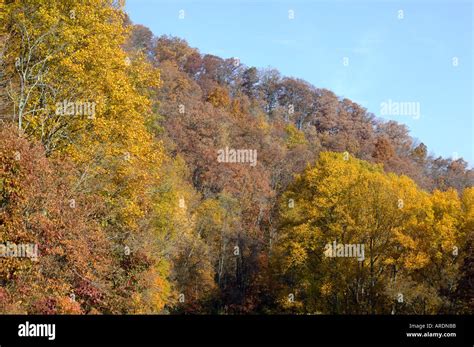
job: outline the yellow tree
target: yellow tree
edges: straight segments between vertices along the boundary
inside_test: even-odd
[[[463,221],[461,237],[465,239],[464,246],[460,250],[459,256],[461,265],[460,270],[462,275],[459,279],[454,297],[456,301],[456,313],[465,313],[469,314],[474,312],[474,290],[471,283],[474,275],[474,256],[473,252],[474,242],[474,187],[464,189],[462,196],[462,205]]]
[[[136,302],[128,299],[132,289],[146,288],[151,278],[137,274],[143,266],[150,269],[154,266],[144,242],[152,237],[152,231],[148,227],[151,211],[151,192],[159,183],[159,169],[164,156],[162,146],[148,129],[154,119],[150,95],[160,84],[159,73],[146,62],[142,54],[134,53],[127,56],[122,47],[127,37],[129,28],[124,24],[123,2],[108,0],[18,0],[6,4],[3,29],[8,27],[5,58],[5,72],[8,83],[8,92],[12,105],[11,111],[19,128],[29,136],[40,139],[49,155],[71,157],[79,171],[75,189],[82,192],[92,192],[102,195],[107,205],[107,212],[101,222],[116,244],[117,276],[113,311],[136,310],[128,304]],[[150,311],[161,311],[166,301],[164,297]],[[157,278],[151,281],[156,287],[167,281],[156,274]],[[135,309],[141,310],[139,302]]]
[[[372,165],[344,154],[323,152],[314,167],[308,167],[281,198],[281,230],[273,261],[283,277],[280,295],[284,308],[306,312],[345,313],[396,313],[401,311],[425,313],[442,310],[443,296],[446,284],[452,292],[458,272],[452,253],[455,246],[462,244],[459,232],[460,204],[455,191],[437,192],[431,195],[419,189],[414,182],[407,177],[384,173],[381,165]],[[287,295],[292,295],[289,301]]]
[[[172,297],[168,305],[170,309],[176,312],[199,313],[205,310],[204,306],[215,288],[214,281],[214,272],[212,266],[210,251],[203,231],[196,221],[200,213],[196,212],[202,209],[199,196],[190,183],[190,179],[188,169],[183,159],[178,156],[174,159],[166,160],[160,171],[162,179],[154,197],[153,208],[155,212],[152,221],[155,232],[155,241],[158,245],[156,250],[157,256],[171,259],[171,276],[173,280]]]

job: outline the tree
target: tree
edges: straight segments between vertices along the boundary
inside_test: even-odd
[[[278,99],[280,105],[286,108],[286,120],[292,119],[298,130],[302,129],[305,121],[316,111],[316,105],[313,91],[311,86],[304,81],[290,78],[284,78],[280,84],[279,98]]]
[[[211,103],[214,107],[219,108],[228,108],[230,104],[230,99],[228,93],[226,89],[221,87],[218,87],[212,91],[209,95],[207,99],[207,101]]]
[[[457,313],[469,313],[473,311],[474,307],[474,296],[472,283],[474,264],[473,254],[472,250],[474,243],[474,188],[470,187],[465,189],[462,195],[462,203],[463,223],[462,230],[463,236],[466,240],[465,245],[460,251],[459,255],[463,259],[460,263],[460,276],[457,284],[456,291],[453,298],[456,304],[454,311]]]
[[[256,90],[256,86],[259,80],[258,72],[256,68],[252,67],[247,69],[243,72],[242,79],[242,89],[243,93],[247,95],[249,97],[254,97],[255,95]]]
[[[156,39],[155,46],[155,51],[154,58],[157,63],[160,64],[166,61],[173,62],[181,71],[187,63],[189,57],[194,55],[196,51],[190,47],[185,40],[175,37],[164,35]]]
[[[372,155],[376,162],[381,163],[385,163],[387,162],[395,156],[395,152],[392,146],[390,141],[384,137],[378,137],[375,143],[374,150],[374,151]]]
[[[277,296],[283,309],[314,313],[419,313],[436,312],[449,302],[444,297],[455,289],[455,279],[459,276],[458,267],[459,261],[452,256],[453,246],[463,244],[460,228],[460,203],[454,190],[444,193],[436,192],[431,196],[420,189],[407,177],[384,173],[381,167],[339,154],[326,152],[321,154],[315,166],[307,168],[288,189],[281,199],[281,229],[273,262],[278,276],[282,276]],[[356,250],[351,247],[359,247],[359,252],[348,256],[347,249]],[[296,298],[294,302],[286,300],[290,293]],[[333,252],[335,248],[343,250],[335,256]],[[403,298],[403,305],[396,304],[399,297]],[[363,245],[364,250],[363,257],[360,251]]]
[[[104,207],[98,196],[86,195],[74,189],[74,167],[67,161],[47,159],[42,145],[36,142],[28,142],[13,126],[5,126],[0,129],[0,161],[2,165],[0,171],[0,240],[2,246],[27,244],[38,248],[30,253],[36,257],[27,257],[0,258],[1,267],[0,274],[0,309],[2,313],[37,313],[48,314],[105,312],[111,309],[112,283],[107,279],[113,261],[111,257],[112,246],[104,230],[93,216],[104,214]]]
[[[68,156],[76,168],[76,189],[81,193],[102,195],[106,211],[100,221],[115,244],[114,253],[115,301],[111,312],[158,312],[165,307],[167,282],[163,274],[154,270],[157,260],[144,245],[154,233],[148,227],[152,202],[150,191],[159,184],[159,167],[165,156],[160,142],[156,140],[148,125],[156,119],[150,98],[154,91],[160,84],[159,73],[138,52],[128,57],[122,48],[130,28],[124,25],[123,5],[106,0],[82,1],[27,1],[11,2],[6,6],[7,20],[11,29],[7,53],[7,70],[14,103],[23,107],[14,114],[27,137],[40,139],[50,156]],[[93,112],[85,113],[83,108],[78,111],[77,104],[84,106],[85,101],[94,107]],[[162,297],[147,295],[149,281]],[[72,113],[66,112],[60,106],[71,102],[75,107]],[[20,69],[16,67],[16,56],[20,57]],[[28,36],[29,40],[20,40]],[[163,290],[157,290],[160,284]]]
[[[146,56],[151,57],[153,53],[154,45],[153,40],[154,36],[150,29],[142,25],[138,24],[136,25],[132,25],[130,36],[125,46],[126,51],[138,51],[144,53]]]

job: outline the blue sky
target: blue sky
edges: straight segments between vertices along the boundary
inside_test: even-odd
[[[155,35],[168,34],[186,39],[191,46],[199,49],[201,53],[215,54],[224,58],[238,57],[243,64],[260,68],[274,67],[284,75],[301,78],[318,87],[327,88],[360,104],[379,117],[398,121],[410,127],[411,135],[427,145],[431,153],[448,157],[463,157],[473,166],[474,158],[473,120],[474,116],[473,91],[473,2],[466,0],[426,0],[394,1],[372,0],[339,1],[235,0],[128,0],[126,7],[132,21],[149,27]],[[420,117],[412,115],[381,115],[381,103],[390,101],[395,102],[417,102],[420,108]],[[184,10],[184,20],[178,17]],[[290,18],[291,10],[295,18]]]

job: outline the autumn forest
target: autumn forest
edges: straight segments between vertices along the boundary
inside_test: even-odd
[[[411,137],[406,125],[378,117],[359,104],[297,78],[283,76],[277,69],[246,66],[244,60],[203,54],[180,37],[154,35],[147,27],[131,22],[120,0],[0,0],[0,314],[455,314],[473,314],[474,171],[465,160],[444,158],[432,154],[424,143]]]

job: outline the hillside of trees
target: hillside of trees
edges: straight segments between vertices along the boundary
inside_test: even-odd
[[[201,53],[181,38],[165,36],[155,37],[148,28],[131,22],[119,0],[0,0],[0,243],[35,243],[40,251],[37,261],[19,257],[0,257],[0,313],[65,314],[416,314],[473,313],[474,172],[462,158],[455,160],[434,156],[423,143],[412,138],[406,125],[377,118],[361,105],[297,78],[282,76],[277,69],[251,67],[238,60]],[[328,256],[326,245],[335,243],[364,245],[364,258]],[[230,149],[245,150],[256,155],[252,163],[219,159],[219,153]]]

